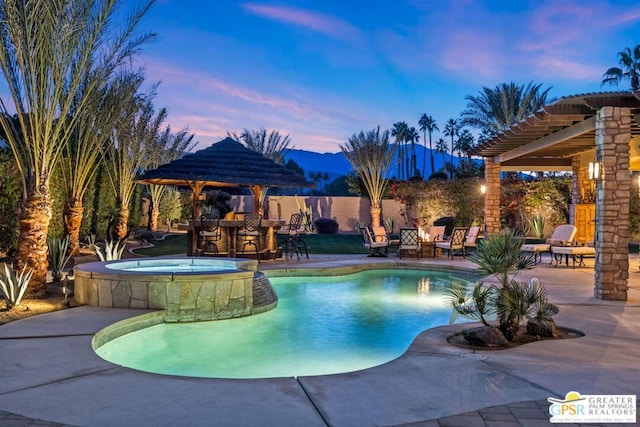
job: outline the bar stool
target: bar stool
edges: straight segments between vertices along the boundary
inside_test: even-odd
[[[238,236],[242,238],[244,243],[243,242],[242,253],[244,254],[247,246],[254,246],[256,250],[256,259],[260,262],[260,248],[259,233],[262,219],[261,215],[252,213],[244,215],[243,226],[238,232]]]

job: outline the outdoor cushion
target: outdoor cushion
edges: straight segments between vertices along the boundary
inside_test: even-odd
[[[371,229],[373,233],[373,237],[375,242],[385,242],[389,241],[386,231],[386,229],[382,226],[371,226]]]

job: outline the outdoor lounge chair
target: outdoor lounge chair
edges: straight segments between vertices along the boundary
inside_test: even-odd
[[[460,252],[465,259],[464,243],[468,228],[464,227],[455,227],[452,231],[451,235],[448,240],[440,242],[436,242],[435,246],[440,249],[444,251],[448,251],[449,257],[453,260],[454,250]]]
[[[568,258],[572,257],[572,267],[575,269],[577,261],[579,267],[584,267],[584,257],[595,257],[595,247],[591,246],[551,246],[551,252],[555,261],[555,267],[562,263],[562,258],[564,254],[566,264],[568,265]]]
[[[463,245],[463,247],[465,254],[468,250],[477,248],[476,242],[480,231],[480,226],[471,226],[467,233]]]
[[[382,235],[375,235],[369,227],[360,225],[360,230],[363,240],[363,245],[365,249],[373,251],[367,256],[376,257],[374,256],[386,257],[388,254],[388,249],[391,245],[391,241],[386,234]]]
[[[420,258],[421,252],[419,230],[416,228],[400,228],[400,244],[398,248],[398,255],[401,259],[403,251],[415,251],[417,258]]]
[[[551,257],[550,265],[553,261],[551,249],[552,246],[570,246],[573,242],[578,229],[574,226],[569,224],[564,224],[556,227],[551,237],[544,242],[546,243],[530,244],[523,244],[521,247],[521,252],[530,253],[534,254],[534,263],[541,261],[543,252],[548,252]]]

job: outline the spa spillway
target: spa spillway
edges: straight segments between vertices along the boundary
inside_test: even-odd
[[[103,307],[165,310],[164,322],[174,322],[205,321],[245,316],[272,309],[277,303],[277,297],[267,278],[257,270],[258,263],[254,260],[225,258],[172,257],[168,258],[152,258],[80,264],[74,267],[74,297],[80,304]]]

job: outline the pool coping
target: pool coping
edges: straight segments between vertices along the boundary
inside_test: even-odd
[[[0,365],[0,408],[7,412],[69,425],[211,425],[212,419],[222,425],[396,425],[422,422],[524,401],[540,402],[550,396],[561,397],[571,389],[586,394],[619,394],[636,393],[640,378],[640,331],[640,275],[635,269],[630,275],[630,302],[601,301],[593,298],[593,271],[588,269],[561,270],[540,266],[520,276],[525,280],[533,274],[543,277],[551,298],[561,307],[556,323],[585,331],[586,336],[578,339],[528,344],[515,349],[486,353],[456,348],[443,342],[443,338],[459,329],[460,324],[430,329],[420,334],[405,354],[383,365],[357,372],[313,377],[236,380],[171,377],[138,372],[115,366],[98,358],[91,349],[92,334],[116,321],[144,313],[144,311],[81,307],[14,322],[0,328],[0,357],[10,362]],[[314,268],[337,268],[345,266],[346,260],[318,263]],[[289,271],[300,269],[299,265],[287,265]],[[465,267],[463,260],[450,265]]]

